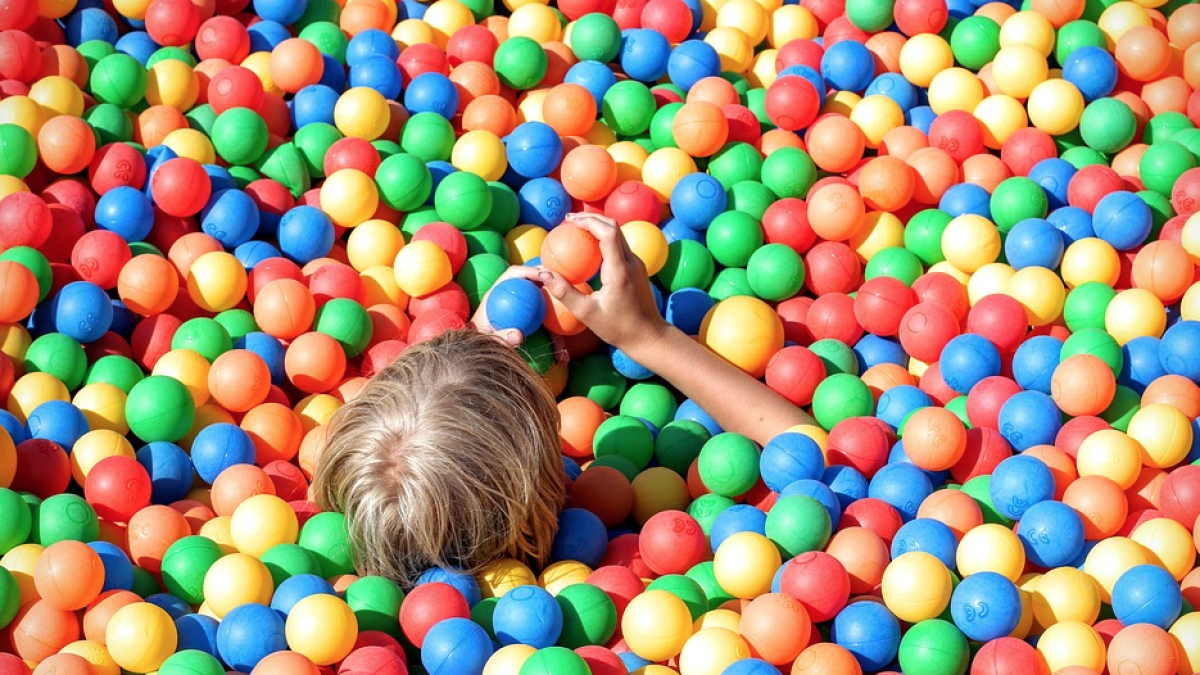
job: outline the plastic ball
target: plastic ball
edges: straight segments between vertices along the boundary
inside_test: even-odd
[[[897,655],[900,642],[900,631],[898,621],[883,605],[871,602],[856,602],[845,608],[834,620],[830,636],[832,642],[848,650],[865,670],[880,670]]]
[[[136,672],[150,672],[156,670],[175,650],[177,643],[177,633],[173,622],[167,612],[149,603],[137,603],[121,608],[109,619],[105,635],[105,643],[114,662],[124,669]]]
[[[1178,618],[1181,599],[1174,579],[1169,572],[1156,565],[1138,565],[1127,570],[1118,578],[1112,589],[1112,606],[1117,618],[1125,625],[1147,623],[1166,629]]]
[[[676,596],[662,590],[648,590],[634,597],[625,609],[621,626],[626,642],[634,653],[644,658],[657,661],[665,660],[679,654],[692,634],[692,620],[686,605]]]

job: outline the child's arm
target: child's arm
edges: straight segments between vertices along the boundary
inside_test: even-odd
[[[642,261],[631,251],[620,230],[610,219],[589,215],[569,216],[571,221],[597,238],[603,257],[601,272],[602,289],[590,295],[581,294],[562,277],[548,270],[541,270],[538,277],[549,291],[604,341],[619,348],[632,359],[665,379],[702,407],[726,430],[743,434],[763,446],[776,435],[795,425],[816,423],[807,414],[762,383],[721,358],[665,321],[658,313]]]

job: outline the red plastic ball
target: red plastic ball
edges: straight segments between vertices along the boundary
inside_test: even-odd
[[[894,20],[901,32],[910,37],[922,33],[939,33],[945,26],[949,17],[947,4],[945,0],[897,0],[893,10]]]
[[[1001,637],[984,644],[972,660],[970,675],[1048,675],[1049,671],[1044,658],[1033,646],[1021,639],[1010,637]]]
[[[722,111],[726,118],[728,128],[727,143],[741,142],[756,145],[760,142],[762,134],[760,123],[754,113],[747,107],[738,103],[730,103],[721,106]]]
[[[1012,451],[1008,443],[998,431],[986,428],[973,428],[967,430],[967,442],[966,449],[961,459],[949,470],[956,483],[963,484],[972,478],[982,475],[989,475],[1000,462],[1012,455]]]
[[[87,475],[84,486],[84,497],[95,509],[99,517],[110,522],[127,523],[135,513],[150,504],[152,486],[150,477],[145,468],[136,460],[121,456],[111,456],[103,459],[94,465]]]
[[[0,34],[0,79],[10,79],[29,84],[37,80],[41,70],[41,51],[35,39],[22,30],[2,30]],[[16,14],[22,6],[31,8],[36,17],[37,3],[17,1],[15,8],[8,4],[0,14],[4,15],[11,11]],[[9,23],[6,15],[1,21]]]
[[[476,24],[463,27],[457,30],[449,39],[446,50],[446,55],[451,66],[455,67],[466,62],[479,62],[491,67],[493,64],[494,56],[499,44],[495,35],[484,26]]]
[[[823,360],[805,346],[793,345],[776,352],[769,361],[765,373],[765,382],[770,388],[786,398],[797,406],[806,406],[810,404],[816,388],[827,374]]]
[[[272,257],[260,261],[248,274],[247,299],[253,304],[259,291],[268,284],[279,279],[289,279],[303,283],[305,279],[300,267],[292,261],[281,257]]]
[[[447,330],[458,330],[465,327],[466,321],[460,316],[452,311],[440,308],[435,308],[414,316],[408,335],[410,344],[416,344],[432,338]]]
[[[983,336],[992,342],[1002,354],[1014,351],[1025,339],[1027,331],[1027,321],[1024,309],[1020,302],[1008,295],[997,293],[983,297],[969,310],[967,318],[967,331]]]
[[[326,176],[331,175],[339,170],[349,168],[358,170],[373,178],[382,160],[377,149],[365,140],[353,137],[346,137],[334,142],[329,148],[324,158],[323,169]]]
[[[894,434],[888,425],[877,418],[857,417],[840,421],[830,430],[827,442],[827,455],[829,464],[852,466],[869,479],[887,463],[888,456],[895,439]]]
[[[420,43],[409,46],[400,52],[397,62],[401,70],[403,86],[407,87],[413,78],[423,73],[434,72],[449,75],[449,60],[446,54],[434,44]]]
[[[898,511],[891,505],[879,499],[868,497],[855,501],[846,507],[838,524],[838,531],[851,527],[862,527],[872,531],[890,545],[896,534],[904,522]]]
[[[70,461],[64,449],[54,442],[44,439],[30,439],[16,445],[17,470],[10,487],[14,491],[31,493],[43,499],[64,492],[70,483],[71,477]]]
[[[1111,425],[1106,421],[1098,417],[1090,416],[1079,416],[1071,419],[1064,423],[1056,436],[1054,446],[1074,459],[1077,455],[1079,447],[1086,438],[1097,431],[1110,429]]]
[[[958,321],[967,317],[970,306],[966,287],[948,274],[937,272],[924,274],[915,281],[912,288],[917,294],[920,303],[932,303],[949,309]]]
[[[629,603],[638,595],[644,591],[645,586],[638,574],[626,566],[616,565],[604,565],[593,571],[586,579],[586,583],[599,587],[612,599],[617,610],[618,620],[622,617]],[[632,535],[635,539],[636,546],[636,535]]]
[[[643,526],[639,540],[639,550],[646,565],[657,575],[683,574],[693,566],[703,561],[711,551],[702,528],[693,517],[681,511],[668,510],[654,514]]]
[[[616,0],[566,0],[558,3],[560,11],[571,20],[575,20],[586,14],[595,13],[612,14],[616,8]]]
[[[1009,398],[1022,390],[1016,382],[1009,378],[1001,376],[994,376],[985,378],[974,385],[967,395],[967,415],[973,427],[980,427],[998,430],[998,419],[1001,408]]]
[[[858,322],[866,331],[879,336],[892,336],[898,333],[903,315],[919,301],[916,292],[896,278],[880,276],[866,281],[859,289],[855,297],[853,307],[854,315]]]
[[[1105,196],[1113,192],[1124,189],[1124,183],[1118,173],[1107,166],[1096,164],[1086,166],[1076,172],[1068,183],[1067,195],[1069,204],[1083,209],[1090,213],[1094,211],[1096,204]]]
[[[169,314],[164,313],[148,317],[139,322],[135,328],[131,337],[131,346],[135,360],[147,371],[152,371],[154,366],[161,357],[171,349],[171,342],[175,333],[182,324],[182,320]]]
[[[115,289],[121,269],[132,257],[132,252],[127,242],[117,233],[105,230],[95,230],[85,234],[76,243],[71,252],[71,264],[82,280],[89,281],[107,290]]]
[[[773,202],[764,212],[761,223],[764,236],[764,243],[783,243],[802,255],[812,247],[818,237],[809,224],[807,213],[807,205],[804,201],[794,198],[786,198]],[[807,274],[813,274],[811,268]]]
[[[338,669],[339,674],[349,675],[361,673],[370,673],[376,675],[407,675],[408,671],[402,656],[384,647],[378,646],[365,646],[354,650],[343,660]]]
[[[819,296],[808,310],[807,317],[808,326],[815,340],[834,339],[848,345],[856,344],[863,334],[863,328],[856,319],[855,300],[845,293],[831,292]]]
[[[408,309],[411,316],[415,318],[433,312],[448,312],[465,321],[470,317],[471,311],[469,299],[464,290],[456,282],[451,282],[434,292],[410,300]]]
[[[648,0],[631,0],[617,3],[613,3],[612,0],[603,0],[603,2],[613,9],[609,12],[622,31],[641,27],[641,14]]]
[[[764,105],[767,116],[776,127],[795,132],[806,128],[815,120],[820,109],[821,102],[819,93],[808,80],[802,77],[789,75],[778,79],[768,87]]]
[[[214,113],[219,114],[231,108],[242,107],[257,111],[263,109],[264,91],[262,82],[254,72],[242,66],[230,66],[222,69],[212,76],[207,89],[208,101]]]
[[[1026,127],[1017,130],[1008,137],[1001,149],[1001,160],[1015,176],[1027,176],[1030,170],[1041,160],[1058,157],[1057,147],[1052,137],[1045,132],[1034,127]]]
[[[149,5],[145,18],[145,27],[147,32],[156,43],[165,46],[184,46],[191,42],[197,35],[201,22],[200,7],[189,0],[155,0]]]
[[[312,293],[318,309],[330,300],[336,298],[350,298],[361,305],[365,299],[365,289],[361,276],[351,266],[341,263],[329,263],[318,268],[308,277],[308,286]]]
[[[585,662],[591,675],[626,675],[629,671],[619,656],[609,648],[597,645],[588,645],[574,650]]]
[[[930,125],[928,136],[930,146],[944,149],[959,165],[970,157],[984,151],[984,138],[982,126],[975,116],[962,110],[952,110],[937,116]]]
[[[779,47],[776,57],[776,68],[778,73],[793,65],[805,65],[820,73],[820,64],[825,51],[822,45],[810,39],[794,39]]]
[[[445,222],[431,222],[419,228],[410,241],[430,241],[436,243],[447,255],[450,261],[452,272],[457,274],[468,257],[467,242],[460,230]]]
[[[211,195],[211,182],[201,164],[189,158],[177,157],[164,162],[154,173],[150,180],[151,193],[158,208],[168,215],[180,217],[191,216],[199,213],[207,203]]]
[[[940,305],[922,301],[904,314],[898,334],[899,339],[906,352],[914,358],[928,363],[938,360],[945,345],[953,338],[960,334],[958,322],[951,311]]]
[[[427,633],[436,623],[449,618],[470,618],[470,608],[463,594],[451,585],[439,582],[431,582],[416,586],[406,597],[400,611],[399,619],[404,636],[415,646],[420,647]]]
[[[221,15],[210,18],[201,24],[197,33],[194,46],[200,60],[222,59],[231,63],[240,63],[248,56],[250,48],[250,38],[245,26],[233,17]]]
[[[639,181],[627,181],[620,184],[609,193],[604,202],[604,213],[621,225],[637,220],[658,224],[662,218],[662,205],[657,195],[649,186]]]
[[[640,19],[641,27],[658,31],[673,45],[685,41],[692,30],[692,13],[688,5],[681,0],[650,0],[643,6]]]
[[[848,601],[850,592],[850,577],[841,562],[830,554],[818,551],[811,551],[799,554],[785,565],[780,577],[779,591],[799,601],[805,608],[814,622],[828,621],[838,614]]]
[[[52,229],[52,217],[48,204],[39,196],[24,192],[15,192],[0,199],[0,248],[10,248],[20,246],[39,247],[47,240]]]
[[[88,178],[93,190],[101,195],[116,187],[127,186],[139,189],[144,185],[147,171],[144,158],[131,145],[124,143],[110,143],[97,150],[88,168]]]
[[[805,286],[816,296],[834,292],[847,293],[853,292],[861,285],[863,272],[861,263],[857,253],[843,242],[822,241],[809,249],[804,257],[806,271]]]
[[[1185,465],[1171,471],[1160,488],[1159,507],[1166,516],[1188,527],[1193,526],[1200,515],[1200,466]]]

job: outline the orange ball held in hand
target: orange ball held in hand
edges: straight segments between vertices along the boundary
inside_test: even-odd
[[[43,601],[58,610],[72,611],[84,608],[98,596],[104,583],[104,567],[98,554],[91,548],[81,542],[70,540],[64,540],[53,544],[45,549],[39,557],[35,567],[34,584]]]
[[[557,226],[548,233],[543,240],[540,251],[540,257],[543,266],[561,275],[571,284],[585,283],[594,276],[600,268],[602,259],[598,241],[591,233],[568,221]]]

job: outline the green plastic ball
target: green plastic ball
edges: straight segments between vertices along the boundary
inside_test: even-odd
[[[496,281],[509,267],[507,259],[495,253],[481,253],[470,256],[465,262],[459,272],[455,277],[455,282],[466,292],[472,311],[478,307],[484,294],[494,285]]]
[[[78,389],[82,383],[87,370],[87,356],[82,346],[72,338],[62,333],[48,333],[35,339],[30,345],[25,354],[25,372],[41,372],[51,374],[62,382],[71,391]]]
[[[300,152],[293,142],[287,142],[266,151],[255,164],[255,168],[265,176],[274,180],[285,186],[293,196],[298,199],[310,189],[312,177]]]
[[[324,159],[332,145],[343,138],[343,134],[333,125],[323,122],[313,122],[305,125],[296,131],[293,141],[303,160],[309,175],[315,177],[324,177]],[[380,184],[381,198],[383,190],[382,184]]]
[[[128,395],[134,386],[144,378],[145,374],[139,366],[129,358],[119,355],[108,355],[102,357],[92,364],[88,370],[85,379],[86,384],[102,382],[114,385]]]
[[[298,544],[312,553],[320,565],[322,577],[328,578],[339,575],[354,573],[353,560],[353,550],[346,519],[343,514],[335,512],[323,512],[315,515],[306,522],[300,531]]]
[[[37,280],[39,288],[39,302],[45,299],[50,292],[53,282],[53,273],[49,261],[41,252],[34,248],[27,246],[15,246],[0,253],[0,261],[8,261],[17,262],[31,271]],[[0,152],[3,152],[2,140],[0,142]]]
[[[669,294],[686,288],[707,288],[711,283],[715,270],[713,258],[704,244],[688,239],[673,241],[668,246],[667,261],[655,277]]]
[[[618,471],[630,482],[636,479],[641,471],[635,464],[623,456],[617,455],[611,455],[595,459],[589,464],[589,468],[594,467],[607,467]]]
[[[762,183],[774,193],[777,199],[781,199],[790,197],[803,199],[817,179],[817,169],[811,157],[805,151],[792,147],[785,147],[772,152],[764,161],[761,171]]]
[[[477,23],[494,14],[495,9],[493,0],[458,0],[471,9],[475,21]]]
[[[745,180],[737,183],[727,190],[727,211],[739,211],[752,217],[760,223],[767,209],[776,201],[774,193],[758,180]]]
[[[999,512],[992,501],[990,493],[990,475],[980,475],[969,480],[961,486],[962,491],[972,497],[980,507],[985,523],[1002,525],[1010,528],[1013,522]]]
[[[967,671],[970,655],[970,648],[966,637],[954,624],[942,620],[934,619],[919,622],[911,626],[901,639],[898,656],[901,668],[904,672],[919,673],[926,675],[962,675]]]
[[[589,645],[601,645],[607,643],[614,633],[617,625],[617,614],[615,604],[605,591],[597,586],[584,583],[570,585],[560,590],[555,598],[562,612],[563,618],[563,626],[559,641],[561,645],[571,649],[575,649]]]
[[[1068,149],[1062,153],[1061,158],[1066,161],[1078,170],[1090,165],[1108,165],[1107,157],[1102,153],[1090,147],[1084,146],[1078,146]]]
[[[678,147],[674,138],[673,121],[679,110],[683,107],[683,103],[677,102],[671,102],[662,106],[655,111],[650,122],[649,131],[651,142],[655,148],[674,148]]]
[[[1074,20],[1062,26],[1057,33],[1054,50],[1055,60],[1060,64],[1064,63],[1076,49],[1086,46],[1094,46],[1105,50],[1107,42],[1103,32],[1093,21],[1085,20]]]
[[[4,628],[14,619],[19,610],[21,601],[20,589],[14,577],[7,569],[0,567],[0,629]]]
[[[939,209],[926,209],[916,213],[905,227],[904,236],[904,244],[906,248],[916,254],[923,263],[930,266],[945,260],[941,245],[941,241],[944,231],[953,218],[947,213]]]
[[[826,338],[812,342],[809,348],[823,363],[827,375],[843,373],[855,376],[859,375],[859,367],[857,357],[852,348],[839,340],[831,338]]]
[[[261,555],[260,559],[271,574],[274,586],[278,588],[281,583],[290,577],[305,574],[320,575],[321,571],[319,563],[310,551],[296,544],[282,543],[271,547]]]
[[[90,73],[89,82],[91,92],[98,102],[113,104],[128,110],[144,98],[147,84],[146,68],[131,56],[117,52],[100,59]]]
[[[722,213],[713,219],[705,235],[706,245],[716,262],[728,268],[746,267],[754,254],[765,243],[761,223],[750,215],[739,210],[730,210]]]
[[[569,372],[567,390],[570,396],[586,396],[606,410],[612,410],[618,406],[627,386],[626,378],[614,367],[611,360],[607,354],[590,354],[572,365]]]
[[[96,540],[99,535],[99,522],[95,511],[83,498],[73,494],[65,493],[52,496],[46,499],[36,508],[31,535],[32,541],[45,547],[60,541],[73,540],[88,543]]]
[[[893,21],[893,3],[888,0],[849,0],[846,4],[846,16],[854,26],[868,33],[874,33],[886,29]]]
[[[756,148],[748,143],[740,142],[727,144],[709,159],[708,166],[708,172],[720,182],[728,190],[743,181],[757,181],[761,176],[763,158]]]
[[[722,588],[716,578],[712,560],[699,563],[688,570],[685,575],[698,583],[708,599],[708,605],[709,611],[716,610],[727,602],[736,599]]]
[[[887,247],[877,252],[867,263],[864,270],[864,278],[868,280],[878,277],[891,277],[899,280],[907,286],[911,286],[925,271],[920,258],[917,254],[905,248],[899,247]]]
[[[220,547],[212,540],[198,535],[184,537],[172,543],[163,556],[162,565],[162,575],[163,583],[167,591],[190,604],[197,605],[204,601],[203,582],[209,570],[224,554]]]
[[[607,63],[616,58],[620,52],[622,43],[621,28],[611,16],[601,13],[591,13],[580,16],[572,28],[571,37],[571,47],[574,54],[580,61],[591,60]]]
[[[441,180],[434,193],[434,206],[441,219],[462,230],[473,229],[482,224],[492,206],[492,192],[484,179],[474,173],[463,171],[459,171],[450,174]]]
[[[359,355],[370,342],[373,331],[373,324],[366,310],[360,303],[348,298],[333,298],[319,309],[314,318],[313,329],[334,338],[342,347],[347,357],[352,358]]]
[[[765,534],[774,543],[785,560],[805,552],[823,550],[830,537],[832,527],[829,513],[819,501],[807,495],[789,495],[778,500],[768,513],[765,524]]]
[[[758,480],[759,449],[753,441],[742,435],[730,432],[725,432],[712,437],[702,448],[697,461],[698,472],[702,482],[711,492],[728,497],[736,497],[748,491]]]
[[[741,268],[726,268],[719,271],[714,277],[708,289],[708,294],[717,302],[736,296],[742,296],[757,297],[750,283],[747,271]]]
[[[401,231],[406,241],[410,241],[419,229],[425,225],[434,222],[441,222],[436,210],[433,206],[421,206],[405,214],[401,223]]]
[[[535,41],[527,37],[519,36],[510,38],[500,43],[494,54],[494,69],[502,84],[515,90],[527,90],[536,86],[545,76],[549,62],[544,49]]]
[[[175,442],[187,434],[194,421],[196,412],[193,396],[183,384],[171,377],[151,375],[134,385],[128,395],[126,406],[126,417],[131,430],[138,438],[147,443],[158,441]]]
[[[953,29],[950,40],[951,49],[956,61],[964,67],[976,72],[993,60],[1000,48],[1000,25],[988,16],[970,16],[960,21]]]
[[[661,384],[650,382],[639,382],[630,387],[621,400],[619,411],[621,415],[644,419],[657,429],[661,429],[673,419],[678,406],[673,393],[669,388]]]
[[[292,26],[297,30],[302,31],[313,23],[322,22],[337,24],[340,18],[342,6],[334,0],[307,0],[304,12]]]
[[[831,374],[819,384],[814,393],[812,407],[814,416],[823,429],[829,430],[840,421],[853,417],[867,416],[873,413],[874,400],[868,386],[855,376],[847,373]]]
[[[520,211],[520,203],[517,195],[512,188],[499,181],[488,182],[489,189],[492,194],[492,207],[481,226],[494,231],[502,236],[512,230],[518,223]],[[507,251],[507,245],[502,250]]]
[[[214,316],[214,320],[222,326],[230,336],[231,340],[235,341],[252,332],[259,331],[259,327],[255,321],[252,313],[243,309],[235,308],[223,311]]]
[[[133,125],[128,115],[120,107],[110,104],[100,103],[87,110],[84,115],[85,120],[93,130],[98,145],[104,145],[115,142],[130,142],[133,138]],[[192,113],[199,111],[204,108],[211,112],[211,107],[206,104],[192,109],[185,117],[192,120]]]
[[[1109,304],[1116,295],[1116,290],[1101,282],[1092,281],[1080,285],[1069,292],[1064,305],[1063,318],[1068,328],[1074,333],[1085,329],[1104,330],[1105,326],[1105,312]]]
[[[1147,123],[1144,131],[1143,142],[1153,145],[1159,143],[1172,140],[1176,134],[1182,131],[1196,128],[1189,118],[1182,113],[1174,111],[1166,111],[1154,115]]]
[[[400,634],[399,613],[405,594],[395,582],[380,576],[364,576],[354,581],[346,589],[343,597],[356,616],[360,631],[370,630],[379,631],[398,638]]]
[[[232,349],[232,339],[226,329],[214,319],[203,317],[198,317],[184,322],[177,330],[172,338],[171,349],[189,349],[197,352],[204,356],[210,363],[222,354]]]
[[[695,420],[676,420],[670,422],[661,428],[655,440],[654,456],[659,466],[667,467],[685,478],[690,467],[699,455],[704,445],[712,436],[706,428]]]
[[[495,638],[493,623],[495,608],[499,598],[493,597],[491,598],[485,598],[470,608],[470,617],[473,622],[484,628],[490,637]]]
[[[13,548],[26,542],[30,535],[32,527],[32,513],[28,504],[14,491],[7,488],[0,488],[0,556]]]
[[[117,53],[115,46],[107,41],[95,39],[82,42],[76,49],[83,58],[88,67],[88,73],[95,69],[97,63],[106,56]]]
[[[518,675],[591,675],[591,671],[584,659],[573,651],[565,647],[554,646],[541,649],[529,656],[521,666]]]
[[[1001,233],[1006,234],[1020,221],[1030,218],[1044,218],[1048,211],[1048,199],[1045,192],[1039,184],[1028,178],[1017,176],[1005,179],[996,187],[991,196],[990,205],[992,219]]]
[[[307,24],[300,30],[298,37],[311,43],[324,55],[329,56],[341,63],[345,63],[345,55],[349,39],[337,24],[332,21],[324,20],[318,20]],[[312,0],[308,3],[312,5]]]
[[[786,244],[772,243],[760,247],[752,255],[747,265],[747,269],[750,286],[758,297],[773,302],[785,300],[795,295],[803,286],[805,275],[805,266],[800,254]]]
[[[36,164],[38,157],[36,141],[32,135],[22,127],[14,124],[0,124],[0,175],[6,175],[24,179],[31,172]]]
[[[1140,395],[1128,387],[1118,384],[1112,403],[1101,413],[1100,417],[1110,424],[1113,428],[1123,432],[1127,431],[1131,419],[1140,407]]]
[[[376,172],[375,180],[379,190],[381,200],[389,207],[402,212],[408,212],[425,203],[432,191],[432,178],[426,163],[417,157],[407,153],[394,154],[382,161]]]
[[[188,649],[173,654],[164,660],[157,671],[158,675],[224,675],[226,671],[219,661],[209,653],[196,649]]]
[[[523,343],[517,348],[517,352],[537,375],[544,376],[552,369],[555,363],[555,347],[549,334],[544,328],[540,328],[536,331],[525,337]]]
[[[1139,175],[1146,188],[1161,195],[1170,195],[1174,184],[1183,173],[1197,166],[1197,158],[1184,146],[1173,141],[1165,141],[1148,146],[1142,156],[1139,165],[1140,170]]]
[[[604,94],[601,107],[601,119],[615,133],[622,136],[631,136],[643,133],[648,129],[656,111],[654,96],[644,84],[635,80],[625,80],[612,85]]]
[[[423,112],[415,114],[406,122],[401,133],[400,144],[403,151],[414,156],[422,162],[444,161],[450,158],[455,140],[455,134],[450,122],[440,115],[432,112]]]
[[[148,70],[158,63],[167,60],[175,60],[194,68],[197,64],[196,58],[185,49],[175,46],[168,46],[157,49],[147,60],[145,66]]]
[[[490,254],[498,256],[503,256],[507,254],[507,245],[503,236],[499,233],[486,228],[486,225],[479,229],[468,231],[463,233],[467,248],[468,257],[483,254]]]
[[[617,414],[603,421],[596,430],[593,441],[594,455],[600,457],[611,455],[620,455],[631,461],[640,469],[647,466],[654,453],[654,437],[649,428],[638,418],[621,414]]]
[[[688,507],[686,512],[698,523],[706,536],[711,535],[712,527],[717,517],[727,509],[735,505],[734,500],[725,496],[709,492],[695,499]]]

